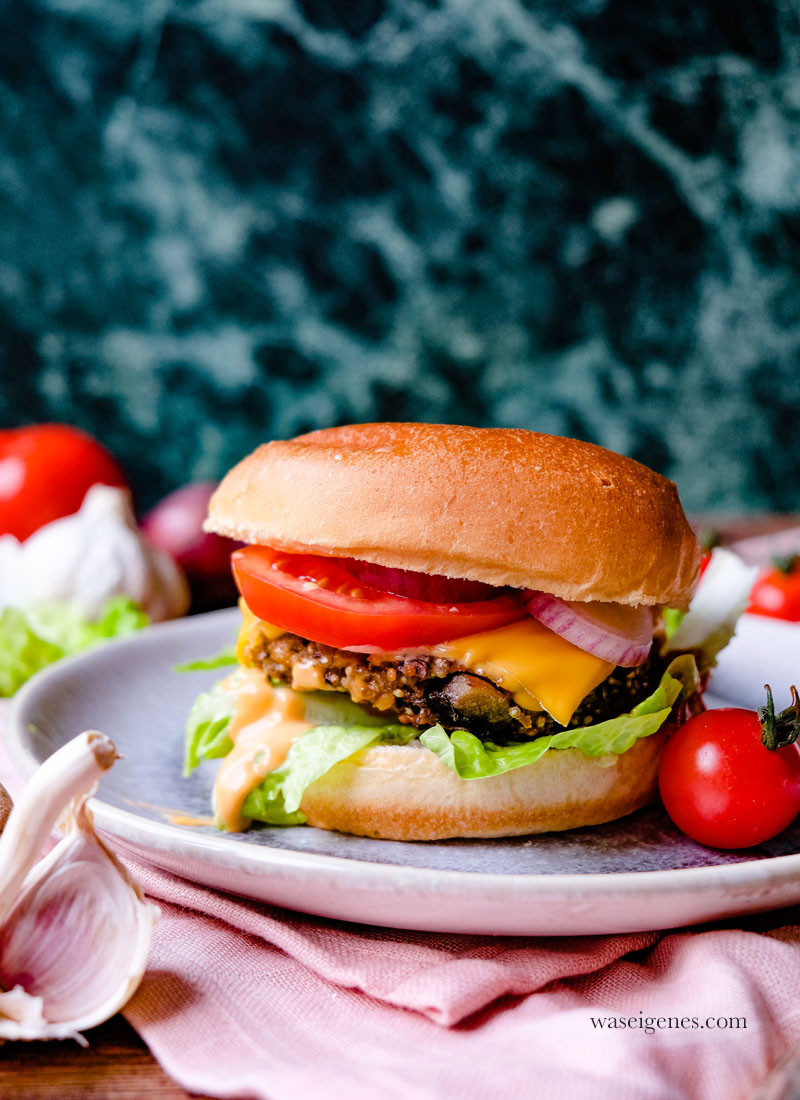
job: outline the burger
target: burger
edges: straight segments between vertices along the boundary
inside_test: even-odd
[[[700,703],[699,646],[677,654],[668,644],[665,610],[678,619],[689,606],[698,578],[701,554],[673,483],[637,462],[589,443],[529,431],[426,424],[376,423],[333,428],[262,445],[229,472],[210,501],[206,530],[247,543],[231,557],[242,613],[234,671],[195,703],[187,726],[186,771],[207,759],[221,759],[213,797],[219,827],[238,832],[255,821],[275,825],[304,824],[351,834],[401,840],[512,836],[595,825],[629,814],[654,798],[659,762],[669,731]]]

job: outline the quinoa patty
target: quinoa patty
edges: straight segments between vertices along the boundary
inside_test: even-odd
[[[348,693],[353,700],[379,712],[396,711],[398,723],[424,729],[438,723],[448,730],[461,728],[492,741],[508,741],[557,732],[564,728],[544,711],[531,712],[519,706],[508,692],[453,661],[429,655],[408,656],[387,660],[381,655],[365,655],[337,649],[286,632],[275,640],[257,636],[244,651],[245,663],[261,668],[268,678],[301,690],[333,690]],[[656,689],[663,671],[663,662],[652,653],[646,662],[637,668],[618,668],[582,701],[566,729],[584,726],[625,713]]]

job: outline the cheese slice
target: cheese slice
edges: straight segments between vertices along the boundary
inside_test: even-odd
[[[273,625],[257,617],[250,609],[241,597],[238,602],[242,617],[242,623],[237,638],[235,650],[236,658],[240,664],[245,664],[245,649],[251,642],[255,642],[260,637],[265,636],[271,641],[286,633],[284,629]]]
[[[582,700],[595,688],[607,678],[615,666],[580,649],[532,618],[526,618],[511,625],[433,646],[431,652],[436,656],[456,661],[478,675],[490,679],[511,694],[518,705],[528,710],[545,710],[560,724],[566,726]]]

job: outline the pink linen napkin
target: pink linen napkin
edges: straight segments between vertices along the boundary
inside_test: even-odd
[[[793,910],[704,930],[570,938],[500,938],[404,932],[326,921],[217,893],[146,866],[130,863],[131,868],[162,909],[145,979],[124,1013],[166,1071],[188,1090],[212,1096],[292,1100],[305,1096],[327,1100],[435,1100],[439,1098],[521,1100],[735,1100],[749,1096],[790,1043],[800,1042],[800,911]],[[0,778],[13,793],[20,785],[4,752],[0,750]]]
[[[412,933],[356,926],[299,915],[210,891],[139,865],[133,869],[163,910],[145,980],[124,1013],[165,1069],[187,1089],[215,1096],[294,1100],[299,1096],[348,1100],[426,1098],[579,1100],[734,1099],[748,1096],[791,1042],[800,1040],[800,912],[792,911],[713,930],[568,938],[500,938]]]

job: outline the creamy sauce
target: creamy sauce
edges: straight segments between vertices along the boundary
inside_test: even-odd
[[[217,823],[229,831],[243,831],[251,823],[242,814],[242,806],[247,796],[269,773],[282,765],[293,742],[314,726],[305,719],[304,699],[288,687],[272,687],[265,679],[262,671],[248,668],[236,674],[237,705],[228,732],[234,744],[232,751],[221,761],[215,784],[215,815]]]
[[[178,826],[197,827],[210,826],[214,825],[214,819],[210,816],[195,816],[177,812],[163,810],[161,811],[169,823]]]
[[[196,827],[213,826],[215,822],[211,816],[200,816],[190,815],[182,811],[165,807],[142,800],[137,800],[126,798],[122,799],[126,804],[145,808],[159,813],[171,824]]]
[[[511,694],[518,705],[528,710],[544,709],[562,725],[566,725],[582,700],[610,674],[614,665],[583,651],[530,617],[502,628],[432,646],[431,652],[436,656],[457,661],[478,675],[492,680]]]
[[[323,669],[312,659],[301,659],[294,662],[292,669],[292,688],[296,690],[325,690],[326,686]]]

